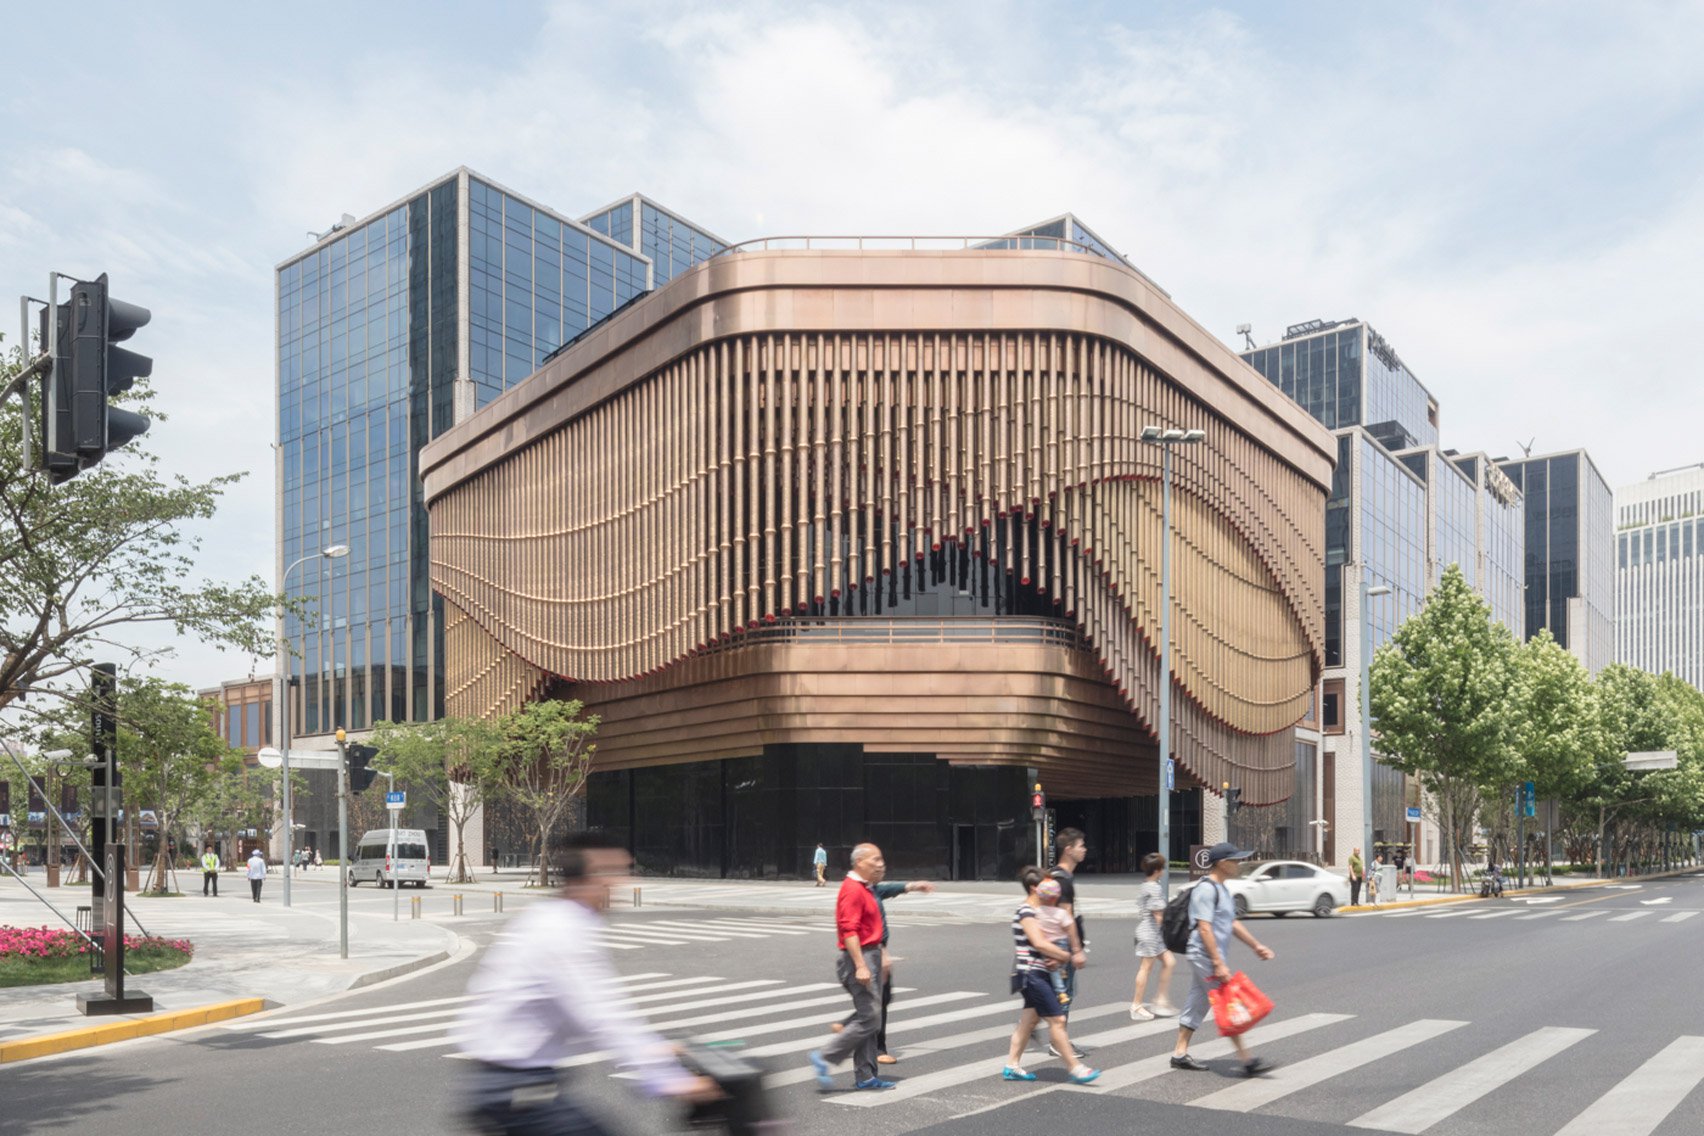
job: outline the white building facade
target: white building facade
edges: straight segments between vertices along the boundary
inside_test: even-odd
[[[1704,465],[1653,474],[1644,481],[1615,490],[1616,546],[1616,660],[1655,674],[1671,672],[1695,687],[1704,688]]]

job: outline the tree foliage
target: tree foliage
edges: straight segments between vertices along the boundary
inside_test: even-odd
[[[425,797],[449,823],[454,834],[449,869],[451,882],[471,881],[464,841],[465,826],[484,804],[496,782],[495,769],[503,742],[500,723],[476,718],[448,717],[436,721],[421,723],[378,722],[370,740],[379,752],[373,763],[374,768],[393,773],[399,783]]]
[[[540,886],[549,886],[549,858],[545,853],[550,831],[563,819],[572,801],[584,791],[596,745],[592,740],[601,721],[597,716],[583,716],[584,706],[579,700],[545,700],[527,704],[501,721],[505,741],[496,773],[500,793],[531,815],[536,861],[540,866]]]
[[[21,469],[24,416],[21,401],[13,397],[0,406],[0,580],[0,711],[12,705],[22,694],[78,672],[93,658],[119,660],[144,654],[128,636],[140,627],[157,626],[250,654],[270,653],[269,619],[276,599],[257,576],[232,584],[202,580],[199,565],[200,540],[187,532],[190,524],[211,519],[224,491],[244,474],[231,474],[200,483],[161,472],[159,459],[138,443],[60,486],[51,486],[45,476]],[[7,384],[26,362],[16,349],[0,362],[0,387]],[[145,383],[139,383],[134,399],[146,409]]]

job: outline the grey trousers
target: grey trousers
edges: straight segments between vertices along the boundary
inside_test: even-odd
[[[858,982],[854,976],[856,967],[851,957],[842,951],[837,963],[837,978],[852,997],[854,1013],[852,1021],[843,1032],[835,1036],[821,1052],[826,1061],[833,1063],[852,1057],[856,1081],[863,1082],[876,1076],[877,1037],[881,1027],[881,1002],[878,991],[871,988],[880,983],[881,967],[881,952],[878,945],[863,949],[864,963],[872,978],[872,982]]]

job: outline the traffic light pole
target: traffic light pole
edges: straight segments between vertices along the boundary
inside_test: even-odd
[[[340,764],[338,774],[339,781],[338,790],[340,846],[339,851],[340,870],[339,907],[339,936],[340,958],[348,959],[348,916],[349,860],[348,803],[349,785],[347,762]],[[346,744],[340,740],[339,749],[346,754]]]

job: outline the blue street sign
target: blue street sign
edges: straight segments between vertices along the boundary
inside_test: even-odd
[[[405,804],[406,800],[406,793],[403,791],[392,791],[386,793],[386,806],[400,806]]]
[[[1535,815],[1536,798],[1535,793],[1535,783],[1527,780],[1522,787],[1522,809],[1523,815],[1530,817]]]
[[[1175,764],[1174,760],[1168,758],[1166,766],[1166,782],[1168,791],[1175,789]]]
[[[1406,808],[1406,817],[1408,822],[1417,823],[1421,821],[1421,807],[1410,806]]]

